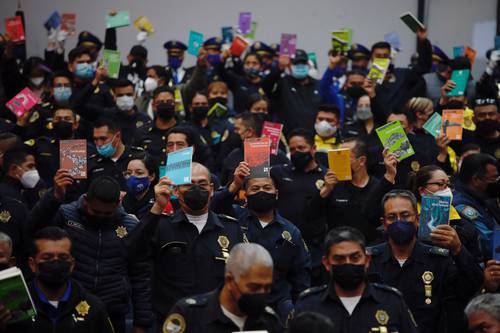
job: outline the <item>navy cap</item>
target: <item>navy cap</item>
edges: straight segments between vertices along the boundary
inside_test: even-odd
[[[147,49],[144,46],[140,45],[135,45],[131,48],[130,53],[130,55],[136,57],[140,57],[144,59],[147,59],[148,53]]]
[[[308,56],[307,52],[301,49],[297,49],[295,55],[292,59],[292,63],[296,64],[297,63],[303,62],[307,63],[309,59]]]
[[[87,31],[81,31],[78,37],[78,41],[77,46],[81,45],[87,47],[96,47],[97,49],[101,49],[102,45],[102,43],[99,39],[98,37]]]
[[[432,47],[433,54],[432,55],[433,60],[437,61],[441,63],[448,63],[450,59],[449,58],[442,49],[434,45]]]
[[[213,50],[221,51],[223,41],[221,37],[213,37],[204,41],[203,46],[205,49],[210,50],[210,49]]]
[[[360,44],[355,43],[351,45],[351,49],[347,52],[347,57],[352,60],[370,59],[370,50],[364,46]]]
[[[257,41],[250,47],[250,51],[251,53],[255,53],[262,56],[270,56],[274,55],[274,51],[271,47],[264,43],[259,41]]]
[[[280,44],[278,43],[272,43],[271,45],[270,43],[270,47],[273,51],[275,55],[279,53],[280,49]]]
[[[177,53],[181,53],[187,50],[187,46],[183,43],[177,40],[169,40],[163,44],[163,47],[168,50],[166,51],[170,54]]]

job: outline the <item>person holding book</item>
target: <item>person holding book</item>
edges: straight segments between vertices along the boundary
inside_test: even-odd
[[[315,160],[321,165],[328,165],[327,151],[337,148],[342,137],[339,129],[340,127],[340,111],[338,107],[334,105],[323,104],[318,107],[316,114],[314,128],[316,134],[314,138],[316,149]]]

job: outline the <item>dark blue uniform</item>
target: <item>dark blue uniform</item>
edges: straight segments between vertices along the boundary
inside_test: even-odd
[[[166,163],[166,155],[167,135],[171,128],[167,129],[159,129],[153,124],[145,127],[140,131],[135,139],[135,146],[143,148],[146,152],[157,160],[160,166],[164,166]]]

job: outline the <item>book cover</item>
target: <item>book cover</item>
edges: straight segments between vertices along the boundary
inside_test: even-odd
[[[245,34],[245,38],[252,40],[254,41],[257,28],[257,22],[253,21],[251,23],[251,27],[249,32]]]
[[[5,307],[10,310],[12,317],[9,323],[14,323],[30,319],[36,316],[36,310],[24,278],[20,269],[16,267],[11,267],[0,272],[0,299]]]
[[[295,34],[291,34],[283,33],[282,35],[281,33],[280,48],[280,52],[279,50],[280,55],[285,55],[291,57],[295,55],[296,51],[297,35]]]
[[[497,261],[500,261],[500,226],[496,226],[494,229],[493,238],[493,250],[492,248],[493,253],[492,258]]]
[[[87,179],[87,145],[86,140],[60,140],[60,168],[68,171],[71,176],[75,179]]]
[[[494,42],[495,48],[496,50],[500,50],[500,36],[495,36]]]
[[[58,11],[56,11],[58,10],[54,11],[44,24],[44,26],[49,32],[51,29],[55,29],[60,26],[61,22],[61,17]]]
[[[233,27],[229,26],[227,26],[221,28],[223,43],[224,44],[230,45],[232,43],[233,39]]]
[[[333,31],[332,32],[331,34],[332,38],[332,49],[337,52],[342,53],[346,53],[350,50],[352,43],[352,30],[350,29],[341,29]]]
[[[230,48],[231,55],[239,57],[245,51],[249,44],[249,43],[246,39],[241,36],[237,35],[233,40],[233,41]]]
[[[449,140],[462,140],[463,127],[464,119],[464,110],[442,110],[442,130],[443,132]]]
[[[451,203],[452,197],[431,196],[427,196],[423,195],[422,198],[418,232],[418,237],[420,240],[429,241],[431,240],[430,233],[439,225],[449,224],[449,220]]]
[[[22,116],[39,102],[39,98],[28,88],[26,87],[9,101],[6,103],[6,107],[13,113],[18,117]]]
[[[244,141],[244,159],[249,165],[250,170],[250,174],[249,178],[268,178],[270,169],[270,142],[269,138],[256,138],[252,139],[248,139]]]
[[[76,14],[74,13],[63,13],[62,16],[61,29],[67,32],[69,36],[75,36],[76,34]]]
[[[227,110],[228,110],[227,107],[219,103],[215,103],[209,110],[207,113],[208,118],[209,117],[213,116],[218,117],[220,117],[226,114]]]
[[[308,53],[308,59],[313,62],[316,67],[317,67],[317,54],[315,52],[312,52]]]
[[[463,96],[467,87],[467,85],[470,73],[470,70],[466,69],[462,69],[464,70],[455,70],[452,72],[451,79],[456,84],[455,88],[454,88],[445,95],[449,96]]]
[[[144,31],[148,33],[148,35],[152,34],[154,32],[154,28],[148,17],[144,16],[139,16],[134,22],[134,26],[137,30],[142,31]]]
[[[11,39],[14,43],[24,42],[25,40],[25,34],[23,25],[22,20],[20,16],[16,16],[14,17],[10,17],[5,19],[6,31]]]
[[[172,182],[176,185],[188,184],[191,183],[192,155],[193,157],[193,147],[188,147],[183,149],[172,152],[167,155],[167,159],[165,169],[165,175],[169,177]]]
[[[436,138],[440,135],[441,131],[442,123],[442,118],[440,114],[436,112],[434,112],[429,118],[423,126],[424,130],[425,130],[435,138]]]
[[[238,27],[240,32],[245,35],[246,34],[250,33],[251,30],[252,16],[251,12],[240,12],[239,14]]]
[[[389,152],[395,155],[398,161],[400,161],[406,158],[411,156],[415,153],[413,148],[410,143],[399,121],[394,121],[376,129],[376,132],[384,148],[388,148]]]
[[[390,63],[390,59],[388,58],[375,58],[373,62],[367,77],[377,84],[382,84],[389,67]]]
[[[115,13],[117,14],[111,15],[106,15],[106,27],[107,29],[111,28],[115,28],[126,27],[130,25],[130,15],[128,11],[119,11]]]
[[[277,156],[278,152],[280,139],[283,127],[284,126],[280,123],[276,123],[265,121],[263,125],[262,133],[262,137],[266,137],[270,139],[270,153]]]
[[[406,12],[401,15],[400,18],[415,34],[419,29],[423,30],[426,28],[425,27],[422,22],[421,22],[410,12]]]
[[[106,68],[108,72],[108,76],[111,78],[117,79],[119,76],[120,69],[121,65],[121,55],[120,51],[110,50],[104,49],[103,52],[103,56],[102,65]]]
[[[202,47],[203,43],[203,39],[204,37],[202,33],[191,30],[189,34],[188,45],[188,53],[194,56],[198,56],[199,50]]]
[[[464,55],[465,49],[463,45],[459,45],[461,46],[457,46],[453,47],[453,57],[456,58],[460,57]]]
[[[471,65],[471,69],[473,67],[477,53],[477,51],[469,46],[466,46],[464,50],[464,54],[469,60]]]
[[[341,181],[351,180],[352,178],[351,166],[350,153],[350,149],[346,148],[330,150],[328,152],[328,161],[329,167],[336,175],[338,180]]]

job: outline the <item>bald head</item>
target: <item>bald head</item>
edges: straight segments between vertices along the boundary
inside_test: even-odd
[[[210,176],[210,172],[208,168],[201,164],[196,162],[193,162],[192,165],[192,178],[196,178],[201,177],[205,178],[210,182],[211,177]]]

